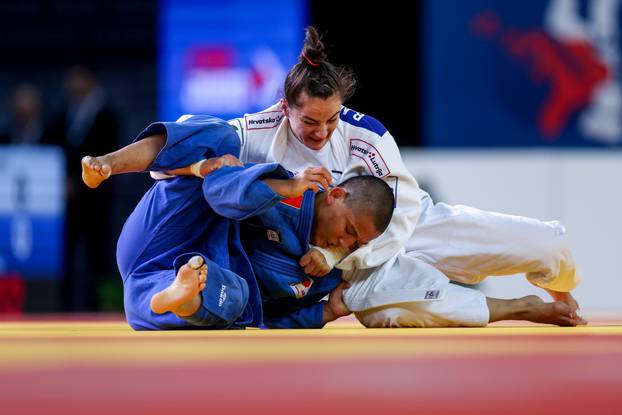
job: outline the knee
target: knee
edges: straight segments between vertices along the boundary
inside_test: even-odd
[[[545,227],[539,237],[531,241],[532,244],[536,243],[536,249],[548,256],[553,257],[558,257],[566,253],[569,249],[567,236],[565,227],[559,221],[552,221],[543,223]]]
[[[565,227],[556,221],[546,223],[550,228],[549,237],[544,239],[536,248],[540,254],[540,268],[531,272],[526,273],[527,280],[531,283],[539,287],[549,289],[555,291],[567,292],[575,288],[580,283],[581,277],[567,239]]]
[[[543,233],[542,237],[537,240],[534,248],[534,252],[539,252],[542,263],[542,269],[540,273],[547,278],[556,278],[560,275],[574,274],[576,270],[576,266],[573,254],[572,254],[567,236],[565,227],[558,221],[544,222],[547,227],[547,231]]]

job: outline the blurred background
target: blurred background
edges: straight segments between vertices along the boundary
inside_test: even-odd
[[[622,311],[622,279],[617,261],[622,255],[622,95],[620,72],[622,12],[621,0],[545,0],[522,2],[511,0],[422,0],[409,3],[389,2],[376,9],[360,3],[308,0],[157,1],[85,0],[80,1],[2,0],[0,4],[0,261],[0,313],[122,311],[122,288],[115,261],[116,241],[124,221],[152,180],[145,174],[126,175],[106,182],[96,191],[87,191],[80,181],[80,158],[85,155],[101,155],[129,143],[150,121],[175,119],[185,113],[204,113],[230,118],[265,108],[279,99],[284,76],[299,54],[306,25],[313,24],[321,30],[332,62],[351,66],[359,77],[359,90],[346,106],[379,119],[393,134],[411,171],[436,201],[564,222],[585,279],[576,294],[585,311]],[[516,277],[490,279],[478,287],[489,295],[506,298],[542,292]]]

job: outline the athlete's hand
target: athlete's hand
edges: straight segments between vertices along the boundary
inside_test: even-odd
[[[304,271],[306,274],[318,277],[322,277],[332,270],[327,262],[323,254],[316,249],[312,247],[299,261],[300,266],[304,267]]]
[[[329,300],[324,303],[323,318],[323,323],[325,324],[328,322],[336,320],[338,318],[351,314],[351,311],[348,309],[343,300],[343,290],[349,288],[350,284],[344,281],[329,294]]]
[[[311,189],[315,193],[319,191],[320,184],[325,190],[329,190],[329,184],[333,181],[328,170],[323,167],[309,167],[300,172],[293,177],[287,180],[267,179],[264,181],[270,186],[273,191],[281,196],[288,198],[301,196],[305,191]]]
[[[243,163],[236,157],[230,154],[226,154],[219,157],[214,157],[206,160],[201,164],[200,169],[200,174],[204,177],[208,175],[212,172],[221,168],[225,166],[238,166],[243,167]]]
[[[298,195],[302,195],[306,190],[310,189],[317,193],[319,189],[320,184],[325,191],[329,189],[329,186],[332,181],[331,173],[324,167],[308,167],[294,176],[294,177],[289,180],[292,186],[292,192]]]

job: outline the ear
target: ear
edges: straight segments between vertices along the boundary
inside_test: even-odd
[[[326,200],[327,204],[332,204],[335,200],[344,199],[345,199],[348,193],[346,189],[337,186],[330,189],[327,193]]]
[[[286,99],[284,98],[282,98],[280,102],[281,107],[281,111],[283,112],[285,116],[289,117],[289,107]]]

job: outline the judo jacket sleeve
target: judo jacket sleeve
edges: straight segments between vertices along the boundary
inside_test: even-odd
[[[389,226],[383,234],[369,243],[361,247],[345,258],[339,263],[338,268],[346,270],[377,267],[387,261],[403,248],[415,230],[415,226],[421,212],[421,197],[422,193],[416,180],[408,170],[401,157],[398,146],[389,131],[379,122],[372,117],[354,111],[344,107],[342,111],[340,128],[349,148],[348,161],[340,181],[362,174],[373,175],[386,181],[393,191],[395,199],[395,209]]]
[[[289,179],[289,173],[276,163],[252,165],[248,163],[245,167],[233,166],[223,167],[211,173],[205,177],[202,188],[205,199],[212,209],[218,214],[227,218],[240,221],[263,213],[285,198],[275,193],[262,179]]]

